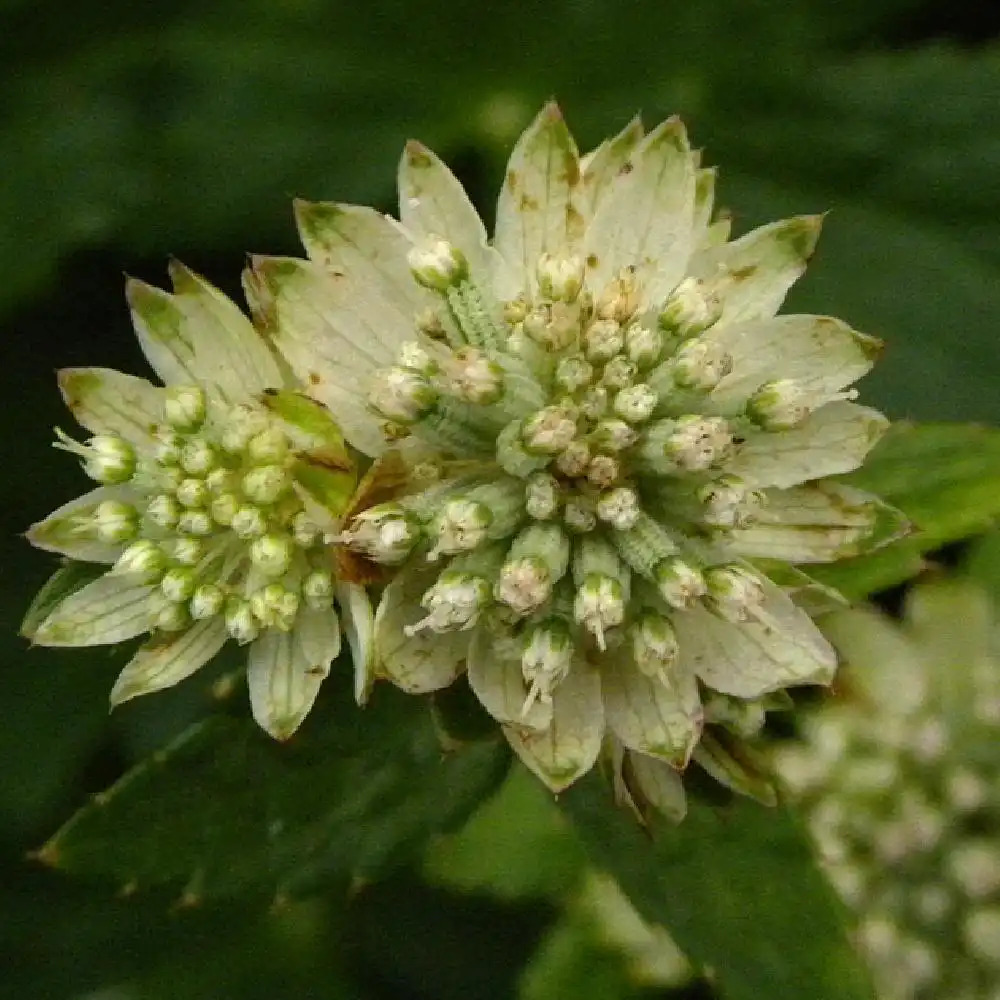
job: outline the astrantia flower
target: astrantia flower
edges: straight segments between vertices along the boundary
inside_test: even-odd
[[[985,594],[972,584],[946,580],[916,587],[909,595],[902,626],[873,611],[853,610],[834,615],[825,626],[846,660],[842,699],[825,705],[805,721],[803,743],[785,745],[777,755],[777,767],[804,809],[829,877],[857,918],[857,942],[873,968],[882,1000],[993,1000],[1000,971],[1000,863],[997,740],[1000,733],[1000,661],[997,657],[995,612]]]
[[[336,413],[348,441],[375,457],[397,446],[413,465],[410,488],[355,515],[342,536],[347,547],[394,572],[375,617],[377,671],[408,691],[423,692],[447,686],[466,668],[472,688],[526,763],[554,790],[565,788],[594,764],[606,736],[632,755],[655,799],[677,798],[676,774],[694,754],[721,776],[715,739],[702,739],[708,702],[734,701],[762,717],[762,699],[793,685],[828,683],[836,665],[832,648],[763,564],[823,562],[863,550],[891,529],[892,516],[871,496],[818,480],[857,467],[886,427],[882,415],[854,403],[851,384],[870,369],[880,344],[830,317],[774,315],[813,249],[820,221],[809,216],[772,224],[729,243],[727,221],[712,221],[714,170],[702,168],[679,120],[668,120],[644,137],[637,122],[581,159],[557,108],[548,106],[520,138],[507,168],[492,241],[457,180],[432,152],[411,142],[400,164],[400,222],[358,205],[298,204],[299,226],[310,260],[256,259],[248,283],[268,333],[312,395]]]
[[[112,370],[91,368],[61,370],[59,385],[73,415],[92,436],[80,443],[57,429],[57,447],[79,456],[86,474],[101,485],[30,528],[27,538],[39,548],[110,567],[101,577],[29,618],[28,634],[36,644],[54,646],[113,644],[150,632],[152,636],[123,670],[110,696],[113,704],[176,684],[210,660],[229,638],[249,647],[248,680],[253,712],[260,725],[277,738],[289,737],[306,715],[341,645],[341,628],[333,604],[337,600],[358,664],[365,661],[371,610],[362,587],[337,581],[332,572],[328,539],[341,528],[337,518],[353,488],[354,472],[337,427],[323,408],[293,390],[276,358],[234,303],[177,263],[171,267],[174,295],[132,280],[127,292],[140,345],[166,388]]]

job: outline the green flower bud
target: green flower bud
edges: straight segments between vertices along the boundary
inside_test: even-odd
[[[230,598],[226,603],[224,614],[226,628],[230,636],[242,646],[255,640],[259,635],[260,627],[248,601],[238,598]]]
[[[293,516],[290,526],[292,537],[296,545],[304,549],[310,548],[322,539],[322,530],[303,510]]]
[[[381,371],[375,376],[372,390],[369,394],[368,402],[379,414],[389,420],[405,424],[415,423],[432,408],[437,399],[437,393],[424,376],[403,368],[393,367]]]
[[[321,610],[331,607],[333,601],[334,587],[332,575],[327,571],[315,570],[305,576],[302,583],[302,593],[309,608]]]
[[[231,526],[236,515],[242,508],[241,501],[235,493],[224,492],[213,498],[208,509],[212,518],[220,526]]]
[[[679,658],[680,650],[678,639],[670,620],[663,615],[648,610],[630,629],[633,653],[637,666],[647,676],[668,679]]]
[[[172,559],[183,566],[196,566],[204,556],[206,549],[206,545],[199,537],[185,536],[174,540],[170,548]]]
[[[269,422],[267,415],[258,408],[247,404],[239,404],[231,409],[225,420],[220,437],[222,448],[231,454],[238,455],[244,451],[252,438],[266,430]]]
[[[206,412],[206,404],[205,393],[199,386],[190,385],[186,386],[171,386],[167,388],[164,404],[164,414],[167,423],[176,430],[189,432],[197,430],[205,420]]]
[[[539,257],[536,267],[536,274],[540,293],[552,300],[571,302],[576,299],[582,288],[584,277],[584,263],[581,258],[574,256],[562,257],[546,252]]]
[[[575,417],[564,405],[552,405],[539,410],[525,421],[522,430],[522,439],[526,450],[530,453],[541,455],[554,455],[564,450],[574,439],[577,433],[577,423]]]
[[[446,571],[422,597],[421,606],[430,613],[419,621],[405,628],[405,632],[411,636],[424,629],[429,629],[434,632],[444,632],[468,629],[476,623],[481,612],[492,603],[492,589],[488,580],[474,573],[466,572]]]
[[[267,521],[261,510],[256,506],[245,504],[239,507],[232,516],[230,524],[231,529],[240,539],[249,540],[263,535],[267,529]]]
[[[630,487],[618,487],[605,491],[599,495],[596,506],[596,513],[598,518],[618,530],[627,530],[633,527],[638,520],[640,513],[639,501],[635,490]]]
[[[170,632],[181,631],[189,626],[191,619],[186,605],[182,603],[167,603],[158,613],[156,617],[156,627],[163,631]]]
[[[179,533],[198,536],[206,536],[212,533],[215,528],[214,522],[208,512],[202,509],[190,509],[182,512],[177,522],[176,528]]]
[[[681,345],[670,364],[674,382],[680,388],[697,391],[708,392],[716,388],[724,377],[732,371],[733,357],[716,344],[700,338],[694,338]]]
[[[188,478],[181,481],[176,490],[176,497],[183,506],[188,508],[203,507],[209,499],[209,492],[203,479]]]
[[[658,590],[662,598],[673,608],[682,609],[691,607],[695,601],[706,593],[707,586],[705,578],[701,571],[680,557],[670,556],[658,563],[654,570],[654,574]]]
[[[468,267],[464,255],[450,243],[442,239],[434,238],[414,247],[407,253],[407,262],[415,279],[424,286],[442,292],[464,280],[468,275]]]
[[[707,288],[705,282],[693,277],[686,277],[674,290],[668,298],[659,317],[659,325],[665,331],[676,337],[683,339],[695,336],[712,326],[721,317],[723,307],[721,299]]]
[[[120,436],[111,434],[99,434],[92,437],[82,445],[57,428],[55,432],[58,439],[53,446],[58,449],[69,452],[81,459],[84,472],[92,479],[100,483],[108,485],[123,483],[130,479],[136,470],[136,457],[134,449],[130,443]]]
[[[221,586],[211,583],[203,583],[196,588],[191,598],[189,608],[192,619],[197,620],[202,620],[214,617],[222,612],[226,604],[226,597],[225,592]]]
[[[155,435],[154,456],[157,463],[167,466],[174,466],[179,464],[183,442],[183,438],[175,432],[167,429],[161,429]]]
[[[528,629],[521,659],[522,675],[529,689],[521,715],[526,715],[536,700],[546,705],[551,702],[552,691],[569,674],[574,652],[574,645],[565,622],[558,618],[551,618]]]
[[[148,539],[139,539],[125,549],[114,564],[110,572],[115,575],[131,576],[144,583],[153,583],[158,581],[166,570],[167,564],[167,556],[157,543]]]
[[[250,546],[250,557],[253,564],[259,571],[268,576],[281,576],[289,569],[294,552],[292,540],[286,536],[273,533],[269,533],[254,539]]]
[[[167,529],[175,527],[182,512],[181,504],[172,496],[167,494],[160,494],[152,498],[147,507],[145,515],[152,523],[162,528]]]
[[[93,516],[93,524],[96,535],[101,541],[113,544],[127,542],[134,538],[138,532],[139,518],[137,511],[131,505],[115,500],[106,500],[96,506]]]
[[[782,379],[765,383],[751,395],[746,406],[747,416],[764,430],[773,431],[790,430],[800,425],[809,415],[812,408],[809,402],[825,402],[826,400],[816,400],[815,395],[808,392],[798,383],[791,379]]]
[[[272,503],[291,486],[290,479],[282,466],[274,464],[256,466],[246,473],[242,480],[242,489],[247,498],[257,504],[268,504]]]
[[[531,517],[538,520],[547,520],[553,517],[558,510],[560,502],[560,492],[557,480],[551,475],[540,471],[528,478],[525,484],[525,511]]]
[[[180,464],[184,471],[194,476],[203,476],[213,469],[217,460],[214,448],[207,440],[200,436],[196,436],[189,439],[184,445],[181,451]]]
[[[289,441],[285,434],[276,427],[268,427],[251,438],[246,447],[247,456],[252,463],[265,466],[283,463],[289,454]]]
[[[734,623],[743,622],[759,617],[764,603],[764,591],[760,578],[745,568],[737,565],[723,565],[708,568],[704,574],[707,591],[706,606],[721,618]]]
[[[575,620],[591,632],[600,650],[604,651],[606,647],[605,631],[623,623],[625,612],[625,592],[618,579],[596,573],[588,575],[576,593],[573,610]]]
[[[645,371],[653,367],[659,359],[663,351],[663,337],[659,331],[637,323],[632,323],[627,329],[625,335],[625,352],[627,357],[634,362],[640,371]]]
[[[623,389],[616,394],[613,401],[613,409],[616,415],[631,424],[641,423],[650,419],[659,401],[657,395],[650,386],[641,383]]]
[[[631,361],[622,355],[618,355],[606,363],[601,378],[601,384],[611,390],[620,390],[630,386],[637,373],[637,366]]]
[[[639,287],[632,269],[625,269],[608,283],[595,303],[595,311],[601,319],[614,321],[620,324],[625,324],[634,316],[640,305]]]
[[[205,485],[213,496],[217,496],[235,491],[238,484],[237,474],[232,470],[222,467],[218,467],[211,470],[204,478]]]
[[[602,451],[616,453],[624,451],[636,442],[638,435],[635,429],[623,420],[613,419],[607,419],[599,421],[590,435],[590,440],[593,446]]]
[[[596,455],[590,461],[587,471],[587,478],[589,482],[603,489],[610,487],[617,482],[622,473],[621,464],[617,458],[607,455]]]
[[[387,565],[394,565],[405,560],[420,539],[420,528],[399,504],[390,503],[373,507],[356,515],[341,536],[341,542],[350,549],[360,552],[376,562]]]
[[[455,395],[467,402],[486,405],[494,403],[502,398],[504,390],[504,381],[503,372],[499,365],[487,358],[482,352],[472,348],[464,348],[456,353],[453,359],[446,367],[449,383],[449,390]]]
[[[624,346],[624,334],[619,324],[612,319],[597,319],[586,330],[583,337],[583,345],[587,360],[594,363],[605,363],[621,352]]]
[[[194,571],[185,567],[175,567],[168,570],[160,581],[160,589],[167,600],[175,603],[184,602],[190,599],[197,585],[197,577]]]
[[[554,376],[556,385],[564,391],[570,394],[574,394],[592,383],[594,376],[594,369],[591,364],[578,355],[573,355],[559,359]]]

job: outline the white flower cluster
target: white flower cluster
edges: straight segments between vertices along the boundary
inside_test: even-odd
[[[845,657],[844,699],[825,705],[805,722],[805,744],[785,746],[776,756],[777,770],[805,808],[823,863],[840,895],[857,916],[857,941],[875,973],[881,1000],[996,1000],[1000,995],[1000,817],[997,807],[1000,775],[996,751],[1000,725],[1000,660],[991,640],[996,631],[993,609],[982,592],[968,583],[944,582],[918,586],[911,594],[902,628],[874,611],[845,611],[828,619],[827,631]]]
[[[341,629],[332,604],[338,599],[361,662],[371,617],[363,589],[336,581],[327,540],[340,529],[335,514],[346,505],[356,478],[339,432],[323,408],[287,387],[276,358],[233,303],[192,273],[174,264],[175,295],[131,280],[127,291],[142,348],[167,388],[106,369],[67,369],[59,373],[59,383],[70,410],[92,436],[81,444],[58,430],[57,447],[77,456],[97,488],[64,506],[28,530],[31,543],[75,560],[109,565],[106,574],[60,601],[29,632],[33,642],[51,647],[119,643],[150,631],[152,638],[125,667],[110,695],[113,704],[179,683],[212,658],[229,638],[249,647],[248,680],[254,717],[278,739],[292,734],[307,713],[341,645]]]
[[[518,141],[506,171],[492,241],[456,178],[430,150],[411,142],[400,163],[400,221],[356,205],[299,203],[296,214],[310,260],[256,258],[245,282],[270,338],[307,390],[334,413],[350,443],[376,460],[369,477],[393,482],[390,498],[356,514],[341,535],[344,545],[393,574],[376,614],[375,671],[410,692],[446,687],[463,672],[518,754],[555,791],[587,772],[606,744],[646,797],[683,812],[679,773],[693,757],[714,774],[725,770],[704,735],[707,702],[729,697],[762,716],[764,699],[793,685],[829,683],[837,662],[832,649],[783,584],[810,582],[800,571],[770,572],[774,566],[828,561],[872,548],[901,528],[899,519],[871,496],[823,481],[858,466],[884,430],[882,415],[854,403],[851,384],[871,368],[879,343],[826,316],[775,316],[787,290],[803,271],[819,232],[817,217],[787,219],[730,242],[727,220],[713,220],[714,170],[702,167],[680,122],[672,118],[645,135],[637,122],[582,158],[557,108],[548,105]]]

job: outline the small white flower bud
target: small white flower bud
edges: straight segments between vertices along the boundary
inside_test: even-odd
[[[198,537],[187,536],[175,538],[170,546],[170,553],[173,560],[183,566],[196,566],[204,556],[206,549],[206,544]]]
[[[322,530],[303,510],[293,516],[290,526],[292,537],[296,545],[304,549],[310,548],[322,538]]]
[[[522,716],[526,716],[532,705],[537,701],[546,704],[550,704],[552,691],[568,675],[572,662],[574,647],[568,628],[564,622],[556,618],[551,618],[528,629],[521,659],[522,675],[529,689],[522,711]]]
[[[550,573],[543,559],[533,556],[526,556],[506,561],[502,567],[495,591],[497,599],[510,607],[520,615],[526,615],[540,607],[548,600],[552,590],[552,582]]]
[[[436,403],[437,393],[424,376],[402,368],[392,367],[375,373],[372,389],[368,397],[369,404],[383,417],[404,424],[410,424],[420,419]]]
[[[609,394],[607,388],[603,386],[593,386],[585,391],[580,400],[580,410],[582,415],[590,420],[596,421],[606,414],[608,407]]]
[[[190,623],[190,617],[187,606],[183,603],[168,603],[162,607],[157,614],[155,624],[158,629],[169,632],[178,632],[188,627]]]
[[[652,368],[659,359],[663,351],[663,337],[659,331],[638,323],[632,323],[627,329],[625,335],[625,352],[627,357],[636,364],[637,368],[642,371]]]
[[[184,567],[173,567],[167,571],[160,581],[160,588],[164,596],[171,602],[184,602],[190,599],[197,585],[197,577],[192,569]]]
[[[560,493],[557,480],[550,474],[543,472],[538,472],[529,477],[525,484],[525,509],[529,517],[539,520],[547,520],[553,517],[559,508],[560,500]]]
[[[221,526],[230,526],[236,514],[242,506],[239,498],[235,493],[224,492],[214,498],[211,503],[209,509],[212,519]]]
[[[248,499],[257,504],[271,504],[290,487],[290,479],[282,466],[274,464],[268,464],[255,467],[248,471],[243,477],[241,485],[244,493]]]
[[[686,277],[669,296],[659,317],[659,325],[664,331],[682,339],[695,336],[712,326],[721,317],[723,305],[721,299],[707,287],[702,280],[692,277]]]
[[[600,450],[617,453],[629,448],[638,438],[638,432],[625,421],[613,418],[599,421],[590,435],[591,443]]]
[[[577,338],[579,329],[579,311],[577,306],[561,302],[557,302],[550,304],[537,304],[526,314],[520,328],[527,337],[547,351],[552,352],[564,350],[574,344]]]
[[[576,299],[582,288],[584,277],[584,262],[577,256],[561,257],[546,252],[539,257],[536,268],[539,291],[548,299],[571,302]]]
[[[181,506],[174,496],[166,494],[160,494],[153,497],[148,504],[145,515],[151,522],[159,527],[166,529],[175,527],[182,511]]]
[[[209,499],[209,492],[204,480],[196,478],[186,478],[179,483],[176,490],[176,498],[186,508],[203,507]]]
[[[512,327],[523,322],[528,311],[528,305],[526,301],[522,296],[503,303],[503,317],[505,322]]]
[[[246,451],[249,460],[256,465],[271,465],[283,463],[288,456],[289,448],[289,442],[287,436],[278,427],[268,427],[252,437],[247,444]]]
[[[302,583],[302,590],[307,606],[315,610],[321,610],[331,607],[333,600],[334,588],[333,579],[331,573],[319,570],[314,570],[305,576]]]
[[[539,410],[525,421],[522,431],[522,439],[525,447],[529,452],[542,455],[554,455],[564,450],[576,438],[577,428],[576,420],[564,405],[552,405]]]
[[[679,609],[690,608],[696,600],[704,595],[707,589],[705,577],[701,571],[681,558],[671,556],[659,562],[653,570],[659,594],[671,607]]]
[[[388,565],[397,565],[407,558],[420,539],[420,528],[414,521],[397,503],[387,503],[370,508],[355,515],[340,538],[341,543],[353,550],[360,552],[377,563]]]
[[[468,275],[468,269],[465,257],[457,248],[447,241],[439,238],[432,238],[410,249],[407,255],[407,262],[414,277],[421,285],[442,292],[464,280]]]
[[[204,391],[197,385],[171,386],[167,388],[164,403],[164,414],[167,423],[176,430],[190,432],[198,429],[206,418],[206,400]]]
[[[244,503],[233,513],[230,523],[231,530],[240,538],[244,540],[249,540],[263,535],[267,529],[267,521],[263,513],[258,507]]]
[[[92,437],[82,445],[57,428],[55,432],[58,439],[52,447],[75,455],[81,459],[85,475],[102,484],[117,484],[125,482],[136,472],[136,457],[134,449],[130,443],[120,436],[112,434],[99,434]]]
[[[184,471],[177,465],[168,465],[164,466],[158,466],[152,476],[152,485],[165,492],[176,492],[177,488],[186,477]]]
[[[157,543],[148,539],[139,539],[125,549],[114,564],[110,572],[114,575],[131,576],[144,583],[156,583],[167,569],[167,556]]]
[[[679,388],[704,392],[708,392],[716,388],[724,377],[732,371],[734,358],[717,344],[700,338],[696,338],[687,341],[681,345],[670,364],[674,382]]]
[[[226,603],[226,595],[222,587],[213,583],[203,583],[196,588],[190,600],[189,608],[192,619],[197,620],[203,620],[221,614]]]
[[[630,487],[618,487],[604,492],[599,495],[596,506],[596,511],[598,518],[618,530],[627,530],[633,527],[639,518],[640,510],[638,497],[634,489]]]
[[[965,943],[971,953],[994,969],[1000,968],[1000,907],[994,906],[973,911],[965,917],[962,930]]]
[[[747,416],[764,430],[773,431],[790,430],[800,425],[810,414],[815,405],[827,401],[823,399],[817,399],[815,393],[809,393],[798,383],[790,379],[781,379],[765,383],[751,395],[746,406]]]
[[[578,588],[574,601],[574,619],[584,626],[594,637],[600,650],[606,650],[605,631],[623,623],[625,611],[625,599],[624,590],[620,582],[612,577],[597,573],[587,575],[582,585]]]
[[[398,350],[396,362],[397,366],[425,376],[430,376],[436,373],[438,366],[427,352],[415,341],[409,341],[402,344]]]
[[[172,466],[179,464],[183,442],[183,438],[175,432],[165,428],[157,431],[155,435],[154,455],[155,461],[161,465]]]
[[[645,384],[639,384],[622,389],[616,395],[613,402],[613,410],[616,415],[630,423],[640,423],[650,419],[658,404],[658,397],[651,387]]]
[[[728,456],[732,448],[733,438],[727,421],[720,417],[706,417],[696,414],[689,414],[680,417],[676,420],[663,446],[663,454],[680,469],[686,471],[704,471],[719,463]]]
[[[640,302],[638,286],[633,271],[627,268],[609,283],[598,298],[594,308],[601,319],[613,320],[620,324],[628,322],[636,313]]]
[[[597,524],[597,519],[594,505],[588,498],[577,496],[566,501],[563,516],[564,523],[569,530],[577,534],[585,534],[593,530]]]
[[[488,529],[493,519],[491,511],[485,504],[472,500],[457,498],[448,501],[435,522],[436,539],[433,546],[428,553],[428,560],[434,561],[441,555],[451,555],[474,549],[486,540]]]
[[[605,363],[620,353],[624,346],[624,335],[620,325],[612,319],[597,319],[585,331],[583,339],[584,350],[588,360],[595,363]]]
[[[764,601],[764,592],[761,580],[748,570],[738,565],[722,565],[708,568],[704,574],[707,591],[706,606],[715,614],[727,621],[735,623],[745,622],[758,617],[762,609]]]
[[[678,660],[680,651],[679,643],[670,620],[663,615],[648,610],[631,628],[632,648],[637,667],[647,676],[669,680],[670,675]]]
[[[578,355],[572,355],[568,357],[561,358],[557,364],[554,377],[556,385],[567,393],[573,394],[591,384],[594,376],[594,367]]]
[[[96,506],[93,516],[93,528],[99,540],[111,544],[124,543],[134,538],[138,532],[139,516],[134,507],[120,501],[106,500]]]
[[[474,626],[481,613],[492,601],[491,586],[485,578],[469,572],[447,571],[441,575],[432,587],[423,595],[421,606],[429,612],[427,616],[414,624],[404,628],[405,633],[411,636],[424,629],[429,629],[434,632],[445,632],[468,629]]]
[[[622,355],[617,355],[605,364],[600,383],[611,390],[620,390],[630,386],[637,372],[637,368],[634,363]]]
[[[176,530],[182,534],[200,536],[206,536],[212,533],[215,527],[214,523],[208,512],[202,509],[189,509],[182,512],[177,521]]]
[[[576,438],[556,457],[555,464],[557,469],[565,475],[571,477],[579,477],[586,474],[591,458],[591,448],[584,439]]]
[[[248,404],[239,404],[231,409],[226,418],[221,435],[221,445],[224,450],[234,455],[242,453],[252,438],[266,429],[269,423],[267,415],[259,409]]]
[[[203,476],[215,466],[217,460],[215,451],[211,444],[201,436],[195,436],[188,439],[181,451],[180,464],[184,471],[191,475],[198,476]]]
[[[701,520],[709,526],[721,528],[745,527],[751,520],[753,509],[760,506],[764,501],[764,495],[760,492],[749,488],[745,481],[735,476],[725,475],[699,489],[697,497],[705,505]]]
[[[250,557],[253,564],[260,572],[268,576],[281,576],[287,571],[291,563],[294,552],[293,544],[290,538],[284,535],[268,533],[254,539],[250,546]]]
[[[417,331],[423,334],[429,339],[435,341],[446,341],[447,335],[443,321],[438,311],[432,308],[427,308],[418,312],[414,317],[414,326]],[[404,363],[402,367],[410,367]]]
[[[234,492],[238,483],[238,477],[235,471],[221,467],[213,468],[205,477],[204,481],[206,486],[212,495],[216,496],[226,493]]]
[[[601,488],[611,487],[620,477],[622,473],[620,462],[612,456],[600,454],[592,457],[587,470],[587,479],[595,485]]]
[[[504,390],[504,381],[503,372],[499,365],[489,359],[479,350],[472,348],[463,348],[456,353],[453,359],[446,367],[449,388],[453,394],[468,402],[486,405],[496,402],[502,397]]]
[[[249,602],[240,598],[230,598],[226,603],[224,614],[226,628],[230,636],[242,646],[255,640],[259,635],[260,627]]]
[[[283,587],[283,593],[271,601],[273,626],[284,632],[292,631],[301,603],[301,596],[296,592]]]

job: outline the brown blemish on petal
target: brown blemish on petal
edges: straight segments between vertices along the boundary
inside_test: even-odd
[[[539,204],[536,199],[525,193],[520,197],[520,207],[521,211],[539,211]]]
[[[507,186],[512,194],[516,193],[517,190],[520,185],[520,176],[516,171],[511,170],[507,172],[506,180]]]
[[[628,160],[624,163],[623,163],[618,172],[618,176],[622,176],[630,174],[634,169],[634,165],[631,160]]]
[[[405,153],[408,161],[412,166],[424,168],[431,166],[433,161],[429,149],[417,140],[408,140],[405,146]]]
[[[314,371],[310,371],[307,376],[308,382],[313,386],[321,384],[322,380],[320,375]]]
[[[748,265],[741,268],[736,269],[730,272],[730,276],[733,281],[740,282],[752,277],[758,270],[758,265]]]
[[[586,266],[592,269],[597,267],[599,263],[598,257],[592,253],[587,256],[586,261]]]

